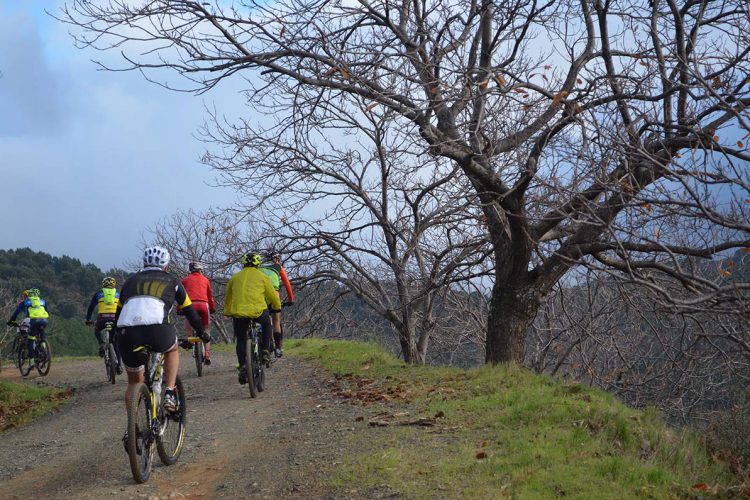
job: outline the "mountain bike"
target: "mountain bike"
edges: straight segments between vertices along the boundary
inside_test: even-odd
[[[45,326],[42,326],[39,335],[30,338],[28,332],[25,340],[20,333],[20,328],[14,343],[17,341],[16,348],[15,363],[19,370],[22,377],[26,377],[35,366],[40,376],[46,376],[49,372],[52,358],[51,349],[49,343],[45,337]],[[36,363],[32,363],[32,359],[28,358],[28,352],[26,339],[32,339],[34,343],[34,349],[36,353]]]
[[[246,373],[250,394],[252,398],[257,398],[259,392],[263,392],[265,388],[265,367],[262,358],[260,340],[261,325],[253,319],[250,325],[245,347],[246,356],[245,363]]]
[[[115,333],[113,332],[115,324],[114,321],[106,321],[100,334],[102,341],[105,346],[103,359],[105,364],[105,371],[109,382],[115,385],[118,366],[116,352],[114,347],[115,337]]]
[[[152,469],[154,447],[156,449],[163,464],[168,466],[175,464],[181,453],[186,435],[186,397],[179,375],[176,380],[176,392],[180,407],[175,413],[169,413],[164,410],[161,394],[164,359],[162,353],[149,353],[147,367],[145,373],[145,381],[136,385],[127,406],[128,430],[126,444],[132,473],[136,483],[142,483],[148,480]]]

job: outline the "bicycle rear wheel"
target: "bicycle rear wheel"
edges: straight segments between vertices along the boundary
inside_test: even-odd
[[[117,370],[116,372],[117,362],[116,353],[113,345],[109,342],[107,351],[108,379],[114,385],[116,381]]]
[[[143,483],[149,479],[153,463],[152,459],[154,443],[151,434],[152,421],[151,406],[151,395],[147,386],[143,383],[139,383],[134,389],[127,406],[128,428],[128,439],[127,443],[128,453],[132,473],[136,483]]]
[[[157,438],[157,448],[159,456],[163,464],[168,466],[175,464],[181,453],[186,435],[186,398],[181,379],[177,376],[176,385],[176,391],[179,403],[179,408],[176,413],[169,415],[161,408],[162,420]]]
[[[253,352],[253,342],[249,337],[246,341],[246,360],[245,366],[247,375],[249,391],[250,391],[251,398],[257,398],[258,394],[255,377],[255,373],[256,371],[254,365],[257,361]]]
[[[51,350],[48,341],[42,340],[37,347],[37,360],[36,367],[38,372],[40,376],[45,376],[49,373],[51,364]]]
[[[201,341],[193,345],[193,355],[194,355],[197,372],[198,377],[202,377],[202,373],[204,358],[204,345]]]

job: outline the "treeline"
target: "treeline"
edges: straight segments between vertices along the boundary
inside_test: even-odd
[[[92,330],[83,323],[91,295],[100,287],[103,276],[111,275],[116,277],[120,283],[124,280],[126,272],[121,269],[112,269],[106,273],[93,264],[84,264],[78,259],[67,256],[58,257],[42,252],[37,252],[27,248],[11,250],[0,250],[0,306],[2,306],[3,322],[8,319],[21,298],[23,290],[37,287],[48,304],[48,310],[51,316],[49,330],[50,338],[55,354],[64,355],[90,355],[96,353],[96,343]]]

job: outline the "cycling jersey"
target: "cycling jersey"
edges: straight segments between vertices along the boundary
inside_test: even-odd
[[[50,317],[46,309],[46,301],[38,297],[33,297],[33,302],[31,297],[29,297],[19,303],[16,308],[10,319],[12,321],[14,321],[18,315],[22,313],[27,317],[31,319],[46,319]]]
[[[87,311],[86,320],[89,321],[95,308],[96,308],[98,315],[107,314],[115,314],[119,305],[120,293],[115,290],[117,289],[108,288],[97,291],[92,297]]]
[[[208,279],[200,272],[192,273],[182,280],[182,284],[193,303],[194,302],[206,302],[210,311],[215,312],[215,303],[210,283]]]
[[[268,276],[272,283],[276,292],[280,292],[280,285],[283,284],[287,294],[287,298],[290,302],[294,302],[294,296],[290,281],[283,266],[277,263],[264,263],[259,268],[259,270]]]
[[[269,278],[257,268],[251,267],[246,267],[231,277],[227,285],[224,312],[226,316],[237,318],[259,318],[270,304],[272,310],[276,312],[281,310],[280,299]]]
[[[147,268],[128,279],[123,286],[119,296],[123,307],[118,311],[117,322],[118,328],[152,325],[169,325],[169,312],[175,304],[185,310],[188,316],[195,316],[190,299],[181,283],[174,277],[158,268]],[[197,326],[201,325],[198,321]]]

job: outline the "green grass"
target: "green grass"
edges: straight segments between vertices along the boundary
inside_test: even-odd
[[[738,482],[724,463],[717,463],[695,435],[666,427],[655,410],[639,411],[627,408],[608,393],[579,384],[557,381],[511,364],[467,370],[439,367],[409,367],[373,344],[347,341],[287,340],[286,351],[317,363],[358,391],[354,383],[366,377],[368,390],[391,395],[389,409],[400,406],[413,412],[409,418],[443,415],[434,427],[392,426],[373,429],[365,421],[351,439],[349,449],[365,450],[347,458],[342,465],[330,470],[332,484],[339,489],[377,490],[385,484],[408,498],[453,497],[484,498],[549,498],[554,497],[599,498],[699,496],[704,493],[692,486],[702,483],[727,493],[726,487],[737,486]]]
[[[64,403],[73,393],[68,389],[42,387],[26,384],[22,384],[4,381],[0,381],[0,432],[28,423],[33,419],[46,413]]]

